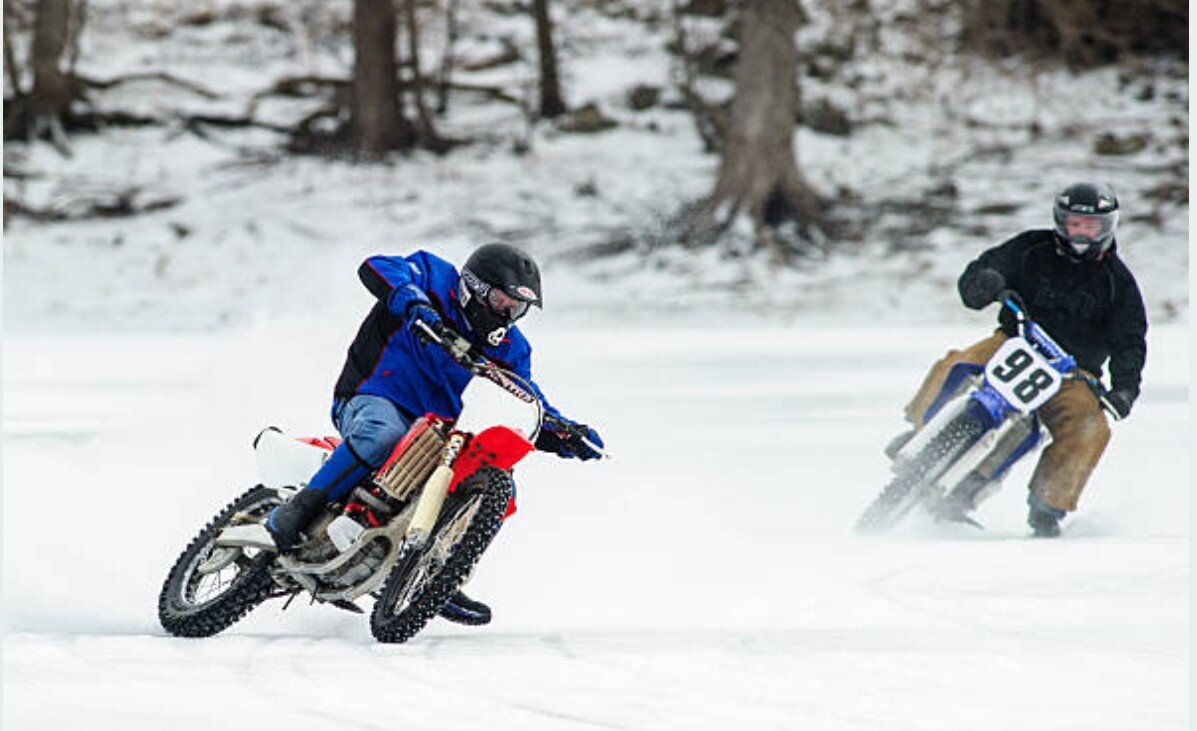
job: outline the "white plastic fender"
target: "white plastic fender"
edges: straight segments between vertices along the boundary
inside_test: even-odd
[[[259,434],[254,443],[258,471],[261,482],[264,486],[271,488],[304,486],[329,455],[329,450],[303,442],[272,427],[268,427]]]

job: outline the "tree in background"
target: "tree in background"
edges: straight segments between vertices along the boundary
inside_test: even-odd
[[[564,113],[567,109],[562,97],[558,72],[555,45],[553,37],[553,27],[549,11],[549,0],[533,0],[532,5],[536,26],[540,71],[540,117],[551,119]]]
[[[435,152],[446,152],[452,144],[437,133],[424,94],[425,86],[429,85],[421,66],[420,57],[420,30],[416,10],[416,0],[403,0],[405,26],[407,31],[408,47],[407,66],[410,72],[406,86],[413,100],[416,111],[418,137],[421,144],[426,148]]]
[[[5,2],[4,53],[9,85],[13,96],[5,102],[5,138],[48,139],[64,154],[70,153],[66,135],[66,120],[72,103],[81,97],[82,86],[65,66],[69,61],[73,66],[73,55],[67,52],[75,45],[82,22],[82,7],[73,7],[71,0],[38,0],[34,12],[28,69],[33,79],[32,88],[25,92],[21,82],[21,70],[16,61],[16,55],[10,34],[10,17],[15,9],[15,3]]]
[[[414,131],[410,122],[403,114],[395,53],[397,14],[392,0],[355,0],[353,12],[353,40],[355,52],[350,113],[350,134],[353,145],[358,152],[368,155],[378,155],[388,151],[410,147],[414,139]]]
[[[700,206],[690,231],[701,238],[725,231],[742,213],[751,217],[756,245],[767,249],[775,261],[786,261],[827,228],[824,212],[825,204],[802,176],[797,164],[794,141],[798,59],[794,36],[801,20],[801,11],[793,0],[745,0],[738,19],[739,51],[734,71],[735,95],[723,145],[719,173],[713,194]],[[792,223],[795,235],[782,234],[783,225]]]

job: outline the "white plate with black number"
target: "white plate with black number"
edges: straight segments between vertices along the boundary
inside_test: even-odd
[[[1037,409],[1058,392],[1062,384],[1062,378],[1045,357],[1038,353],[1026,339],[1019,337],[1012,337],[1003,344],[985,366],[986,381],[1014,407],[1024,413]]]

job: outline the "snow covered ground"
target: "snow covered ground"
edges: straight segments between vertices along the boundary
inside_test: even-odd
[[[325,397],[353,323],[318,314],[211,335],[11,335],[4,342],[4,729],[551,729],[600,727],[622,729],[1181,729],[1189,727],[1189,332],[1184,324],[1153,328],[1143,397],[1131,419],[1116,425],[1113,444],[1059,541],[1031,541],[1024,526],[1026,463],[978,514],[987,530],[913,523],[892,536],[866,540],[850,536],[850,524],[886,478],[880,447],[900,426],[898,410],[932,358],[983,333],[983,328],[711,326],[566,328],[546,315],[529,323],[542,385],[562,410],[599,426],[616,458],[586,465],[534,454],[519,471],[520,509],[482,562],[470,591],[495,607],[492,626],[468,630],[437,621],[406,646],[375,645],[364,618],[321,606],[262,607],[223,635],[202,641],[166,638],[155,621],[155,597],[168,566],[200,524],[254,478],[249,439],[268,422],[302,433],[327,432]]]
[[[214,98],[145,78],[91,94],[96,107],[155,116],[162,124],[77,137],[69,160],[44,145],[5,144],[6,195],[36,209],[67,214],[126,190],[136,203],[177,197],[178,203],[143,215],[46,224],[14,216],[4,234],[3,527],[4,729],[177,729],[743,729],[1178,729],[1188,727],[1189,583],[1188,75],[1184,62],[1070,74],[925,55],[951,48],[879,15],[882,47],[802,80],[805,101],[834,103],[854,124],[847,138],[797,128],[798,161],[818,189],[880,221],[872,233],[783,271],[763,261],[648,247],[668,216],[711,190],[718,159],[706,154],[670,83],[672,24],[634,21],[670,3],[555,2],[565,94],[573,107],[594,100],[620,126],[598,135],[568,135],[546,122],[531,129],[516,106],[458,94],[440,130],[472,141],[444,158],[417,151],[374,166],[281,154],[282,134],[181,124],[180,114],[247,115],[251,97],[287,75],[348,76],[347,2],[214,0],[185,4],[92,0],[78,68],[96,79],[162,71],[218,91]],[[520,510],[485,558],[470,591],[495,607],[495,623],[473,631],[437,622],[405,647],[373,644],[365,619],[320,606],[263,607],[222,636],[197,642],[165,638],[154,617],[157,592],[168,566],[201,523],[254,480],[250,438],[266,423],[298,433],[328,433],[325,396],[369,299],[352,273],[364,255],[426,247],[455,261],[495,236],[522,243],[544,263],[547,310],[530,321],[541,384],[565,412],[599,426],[617,458],[597,465],[533,456],[520,468]],[[963,311],[952,286],[967,260],[1023,228],[1047,226],[1051,194],[1070,181],[1094,176],[1114,183],[1125,205],[1119,247],[1145,293],[1152,325],[1145,388],[1058,542],[1027,539],[1023,463],[979,515],[987,530],[913,523],[880,540],[855,539],[848,529],[887,477],[879,448],[902,426],[897,413],[933,358],[986,332],[993,314]],[[462,57],[477,60],[509,43],[526,51],[518,63],[458,77],[526,98],[536,77],[530,19],[498,2],[463,7]],[[845,41],[834,4],[807,3],[813,21],[798,37],[806,61]],[[292,123],[322,100],[262,97],[252,114],[270,124]],[[663,87],[661,105],[635,112],[625,97],[637,83]],[[632,251],[592,260],[578,253],[621,236],[637,242]],[[1097,140],[1106,135],[1145,143],[1125,155],[1096,154]],[[907,0],[872,5],[899,15]],[[425,58],[440,52],[432,24]],[[266,13],[290,31],[258,22]]]

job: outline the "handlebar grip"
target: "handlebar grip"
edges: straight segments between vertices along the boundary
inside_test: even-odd
[[[1089,387],[1092,392],[1097,399],[1101,407],[1113,420],[1118,421],[1124,418],[1108,399],[1109,391],[1094,377],[1088,374],[1077,371],[1078,375]]]
[[[1021,318],[1026,318],[1026,309],[1024,300],[1018,292],[1012,289],[1007,288],[998,293],[997,297],[997,301],[1013,310],[1015,314]]]
[[[545,413],[542,419],[542,424],[557,430],[563,431],[571,438],[576,439],[602,458],[609,459],[613,456],[606,448],[591,441],[587,429],[582,425],[564,420]]]
[[[1115,421],[1120,421],[1123,417],[1122,415],[1107,398],[1109,392],[1103,390],[1103,392],[1099,394],[1098,399],[1103,410]]]
[[[440,339],[436,332],[422,319],[415,319],[409,326],[415,335],[422,340],[429,343],[440,344]]]

